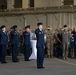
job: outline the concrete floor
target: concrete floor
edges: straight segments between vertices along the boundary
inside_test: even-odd
[[[73,59],[63,60],[55,58],[49,59],[45,58],[45,62],[44,63],[45,69],[40,69],[40,70],[36,68],[36,61],[34,60],[27,62],[26,62],[22,59],[24,58],[20,56],[19,59],[20,57],[20,62],[18,63],[12,63],[11,58],[12,57],[7,57],[7,62],[9,63],[5,64],[0,64],[0,75],[76,75],[76,59]]]

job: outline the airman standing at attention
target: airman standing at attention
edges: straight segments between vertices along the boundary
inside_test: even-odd
[[[15,25],[14,24],[13,29],[11,32],[11,39],[12,51],[12,62],[19,62],[19,60],[17,56],[18,54],[18,48],[20,40],[19,38],[19,34],[17,30],[17,25]]]
[[[44,45],[45,47],[44,36],[43,28],[43,24],[44,23],[41,22],[37,23],[37,25],[38,27],[35,32],[37,40],[37,46],[36,44],[37,50],[37,68],[40,69],[44,69],[43,65],[44,61]]]
[[[23,32],[24,44],[24,49],[25,47],[24,52],[24,60],[27,61],[31,61],[29,60],[30,48],[30,25],[28,25],[25,27],[25,31]]]
[[[8,38],[6,30],[6,26],[4,25],[1,26],[0,35],[0,60],[2,64],[8,63],[6,61],[6,54],[8,42]]]

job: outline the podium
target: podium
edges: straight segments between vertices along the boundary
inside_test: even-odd
[[[36,60],[37,58],[37,51],[36,44],[37,40],[31,40],[30,43],[31,41],[32,53],[29,59],[30,60]]]

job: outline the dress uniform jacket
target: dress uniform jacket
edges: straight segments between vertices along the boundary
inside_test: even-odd
[[[6,32],[0,31],[0,45],[7,45],[8,43],[8,37]]]
[[[5,62],[6,62],[6,53],[8,42],[8,38],[7,33],[2,31],[1,29],[0,32],[0,59],[2,63]]]
[[[37,47],[44,47],[44,34],[42,30],[41,32],[39,28],[34,32],[36,33],[37,41]]]
[[[19,45],[19,33],[15,30],[11,32],[11,44],[14,44]]]
[[[30,45],[30,33],[25,31],[26,32],[23,32],[24,41],[24,45]]]

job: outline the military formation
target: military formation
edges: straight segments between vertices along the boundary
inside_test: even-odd
[[[23,49],[24,59],[24,61],[31,61],[29,60],[30,52],[30,47],[31,49],[30,44],[30,35],[31,37],[30,32],[31,34],[30,26],[28,25],[26,26],[24,32],[22,32],[22,35],[20,35],[17,29],[17,25],[13,25],[15,26],[11,27],[11,31],[7,33],[6,28],[5,24],[4,26],[3,24],[0,29],[0,60],[2,64],[8,63],[6,61],[7,49],[9,53],[8,53],[9,55],[11,51],[12,55],[12,62],[19,62],[18,54],[19,50],[19,45],[22,45],[23,42],[24,51]],[[39,69],[43,69],[44,67],[43,68],[44,56],[44,36],[43,27],[43,23],[41,22],[37,24],[38,27],[35,32],[37,39],[37,68]],[[8,50],[9,47],[10,50]],[[8,35],[9,33],[9,37]]]
[[[29,58],[31,52],[29,51],[31,51],[30,40],[35,40],[33,39],[37,40],[37,46],[36,44],[37,52],[37,68],[39,69],[43,69],[44,67],[43,62],[44,64],[44,57],[51,58],[56,57],[64,59],[68,59],[68,57],[76,58],[76,28],[73,29],[75,30],[69,30],[67,26],[68,25],[63,25],[65,26],[59,29],[57,29],[54,31],[49,25],[45,31],[43,28],[43,24],[44,23],[40,22],[38,24],[37,22],[37,27],[38,27],[35,31],[31,32],[31,30],[30,25],[28,25],[26,26],[24,31],[22,33],[21,29],[19,32],[17,28],[18,28],[17,25],[12,26],[10,31],[8,33],[6,30],[6,26],[4,25],[3,24],[0,28],[0,60],[2,64],[7,63],[6,60],[6,55],[9,54],[7,55],[12,55],[12,62],[19,62],[18,53],[22,53],[24,56],[24,61],[30,61]]]

